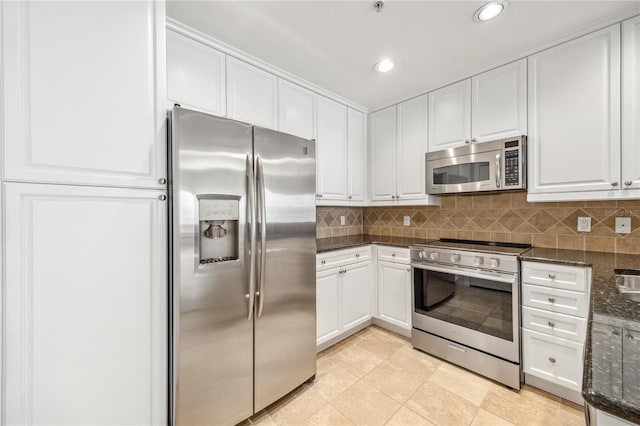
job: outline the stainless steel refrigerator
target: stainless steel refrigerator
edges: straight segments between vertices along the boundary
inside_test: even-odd
[[[178,425],[214,425],[238,423],[282,397],[315,375],[316,369],[315,255],[315,142],[274,131],[176,106],[170,113],[170,141],[171,277],[171,368],[172,421]]]

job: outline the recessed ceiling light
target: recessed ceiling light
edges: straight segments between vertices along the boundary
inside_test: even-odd
[[[384,73],[389,71],[394,68],[395,64],[395,62],[391,59],[383,59],[375,65],[375,70],[379,72]]]
[[[502,13],[506,8],[508,4],[506,0],[499,0],[495,1],[491,1],[487,3],[478,9],[474,14],[474,20],[477,22],[484,22],[492,19],[496,17]]]

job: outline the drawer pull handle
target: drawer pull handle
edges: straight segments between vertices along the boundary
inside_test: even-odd
[[[634,336],[632,334],[628,333],[626,336],[628,340],[634,340]]]
[[[323,265],[326,264],[326,260],[321,260],[321,264]]]
[[[550,321],[549,320],[548,325],[550,328],[554,328],[555,327],[555,323]]]
[[[356,258],[359,258],[360,256],[359,252],[358,254],[357,252],[355,255]]]
[[[554,302],[555,304],[555,298],[548,298],[548,301],[553,304]]]
[[[548,277],[552,280],[554,280],[556,277],[556,275],[554,274],[548,274]]]
[[[551,363],[556,363],[556,359],[552,357],[550,357],[548,358]]]

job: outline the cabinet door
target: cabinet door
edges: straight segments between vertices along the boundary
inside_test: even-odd
[[[167,97],[173,103],[177,103],[184,107],[200,110],[219,116],[225,116],[226,112],[225,57],[223,53],[183,35],[167,29]]]
[[[635,330],[627,328],[623,329],[624,335],[622,341],[623,378],[622,379],[622,399],[630,405],[637,406],[640,404],[640,376],[636,373],[640,367],[640,330]]]
[[[163,191],[96,188],[75,186],[5,183],[7,236],[5,293],[5,334],[6,392],[4,396],[5,420],[7,424],[165,424],[167,409],[167,203],[158,199]]]
[[[287,133],[307,139],[313,139],[315,136],[315,120],[316,116],[315,109],[316,95],[312,92],[297,85],[278,78],[278,130]]]
[[[341,295],[340,300],[341,309],[340,324],[341,329],[349,328],[357,325],[371,318],[370,311],[370,307],[369,292],[371,276],[370,270],[371,262],[362,262],[345,267],[340,286],[340,291]]]
[[[437,151],[469,143],[471,138],[471,81],[468,79],[428,93],[429,102],[428,151]]]
[[[14,180],[96,185],[162,188],[159,178],[166,178],[166,142],[165,26],[164,3],[160,2],[2,2],[3,74],[2,110],[4,129],[4,178]]]
[[[322,96],[317,96],[317,142],[316,146],[317,160],[317,190],[322,200],[347,200],[347,115],[346,106]]]
[[[337,268],[330,270],[317,273],[316,281],[317,327],[317,343],[318,345],[337,335],[340,331],[339,318],[339,307],[338,303],[339,297],[339,283],[341,276]]]
[[[515,136],[526,135],[527,104],[526,95],[526,59],[522,59],[478,75],[472,78],[472,142],[479,142]]]
[[[640,66],[640,16],[625,21],[622,25],[622,103],[622,188],[640,188]]]
[[[276,118],[277,110],[277,77],[273,75],[232,57],[228,56],[226,60],[227,72],[227,115],[231,118],[264,127],[275,129],[277,124]]]
[[[382,319],[409,330],[411,329],[411,299],[410,267],[406,265],[383,261],[378,263],[379,309],[379,317]]]
[[[395,198],[396,188],[396,172],[395,168],[396,162],[396,106],[393,106],[370,114],[368,118],[368,131],[370,159],[369,176],[369,182],[371,201],[382,200],[389,201]]]
[[[529,144],[529,194],[598,190],[606,191],[620,186],[620,25],[615,25],[544,51],[529,57]]]
[[[347,136],[348,154],[348,199],[354,201],[364,201],[364,173],[365,151],[365,118],[362,112],[347,108],[347,126],[348,132]]]
[[[397,146],[396,151],[397,191],[396,195],[401,199],[417,199],[426,197],[425,184],[425,154],[427,150],[427,136],[428,116],[427,112],[428,96],[424,95],[397,105]]]

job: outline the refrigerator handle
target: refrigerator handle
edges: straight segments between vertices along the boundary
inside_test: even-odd
[[[256,243],[256,200],[255,183],[252,160],[250,154],[247,154],[246,159],[246,173],[248,184],[247,196],[249,205],[249,213],[250,251],[250,262],[249,285],[248,300],[249,298],[248,309],[248,320],[251,320],[253,315],[256,289],[256,267],[255,263]]]
[[[264,305],[264,301],[266,262],[266,215],[265,192],[264,174],[263,169],[262,160],[260,156],[256,156],[258,190],[260,218],[260,236],[261,240],[260,249],[261,257],[260,262],[259,285],[258,291],[256,294],[258,297],[258,307],[257,316],[260,317],[262,313]]]

